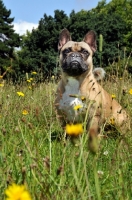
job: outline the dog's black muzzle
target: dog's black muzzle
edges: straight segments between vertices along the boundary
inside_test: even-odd
[[[80,75],[86,71],[87,69],[87,65],[85,63],[81,54],[77,52],[72,52],[64,61],[63,65],[62,66],[63,71],[67,73],[68,75],[72,76],[76,76]]]

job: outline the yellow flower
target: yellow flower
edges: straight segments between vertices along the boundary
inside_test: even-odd
[[[30,81],[34,80],[32,79],[34,78],[30,78]]]
[[[27,82],[31,83],[30,82],[32,81],[28,79]]]
[[[22,113],[23,115],[27,115],[28,113],[28,111],[27,110],[23,110]]]
[[[53,74],[51,78],[54,79],[55,78]]]
[[[1,82],[0,87],[4,87],[4,83],[3,85]]]
[[[4,77],[0,75],[0,79],[2,79]]]
[[[32,87],[31,86],[28,87],[31,91]]]
[[[29,193],[26,189],[24,185],[17,185],[13,183],[13,184],[8,187],[5,191],[5,193],[7,196],[6,200],[31,200],[31,197]]]
[[[130,89],[129,91],[129,95],[130,93],[132,96],[132,89]]]
[[[86,99],[83,95],[81,98],[82,101],[85,101]]]
[[[110,124],[115,125],[115,119],[113,118],[110,119]]]
[[[83,127],[81,123],[77,124],[67,124],[66,127],[66,134],[73,136],[78,136],[78,135],[83,133]]]
[[[75,107],[74,105],[74,110],[78,110],[83,107],[81,106],[83,105],[76,105]]]
[[[34,71],[34,72],[31,73],[35,75],[38,73]]]
[[[111,95],[112,99],[116,98],[116,96],[117,95],[113,94]]]
[[[20,92],[17,92],[18,95],[24,97],[24,93]]]

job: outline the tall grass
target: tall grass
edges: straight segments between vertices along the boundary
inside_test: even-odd
[[[132,140],[131,131],[122,136],[118,136],[111,130],[108,135],[102,130],[102,134],[103,136],[100,142],[99,150],[97,154],[93,154],[88,150],[87,139],[87,134],[84,134],[75,140],[65,139],[64,134],[56,117],[53,103],[56,89],[56,83],[53,81],[49,83],[40,84],[34,83],[33,88],[29,88],[29,83],[23,83],[22,85],[4,84],[4,87],[0,86],[0,181],[0,200],[5,198],[4,192],[8,185],[14,182],[17,184],[25,184],[30,192],[33,200],[49,200],[47,199],[63,200],[67,199],[74,200],[113,199],[117,200],[132,199]],[[114,79],[108,80],[107,79],[103,85],[110,94],[115,94],[117,99],[121,102],[132,118],[132,95],[128,93],[132,86],[132,78],[116,77]],[[25,97],[18,96],[17,91],[22,91]],[[23,111],[27,111],[25,115],[24,115]]]

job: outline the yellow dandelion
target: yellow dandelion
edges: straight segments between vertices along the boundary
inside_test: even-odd
[[[26,189],[24,185],[18,185],[13,183],[13,184],[8,187],[5,191],[5,193],[7,196],[6,200],[31,200],[31,197],[29,193]]]
[[[115,125],[115,119],[113,118],[110,119],[110,124]]]
[[[4,87],[4,83],[3,85],[1,82],[0,87]]]
[[[29,79],[26,81],[30,83],[32,81]]]
[[[66,127],[66,134],[73,136],[77,136],[83,133],[83,127],[81,123],[77,124],[67,124]]]
[[[34,71],[33,70],[32,74],[35,75],[38,73]]]
[[[33,81],[33,78],[28,79],[31,81]]]
[[[74,105],[74,110],[78,110],[83,107],[81,106],[83,105],[76,105],[75,107]]]
[[[81,98],[82,101],[85,101],[86,99],[83,95]]]
[[[111,95],[112,99],[116,98],[116,96],[117,95],[113,94]]]
[[[23,115],[27,115],[28,113],[28,111],[27,110],[23,110],[22,113]]]
[[[129,91],[129,95],[130,93],[132,96],[132,89],[130,89]]]
[[[0,79],[2,79],[4,77],[0,75]]]
[[[20,92],[17,92],[18,95],[24,97],[25,96],[24,93]]]
[[[31,91],[32,87],[31,86],[28,87]]]

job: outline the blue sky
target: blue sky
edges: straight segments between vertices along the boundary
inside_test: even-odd
[[[46,13],[48,15],[54,16],[54,10],[59,9],[59,10],[63,10],[68,16],[74,8],[75,12],[77,12],[82,9],[86,10],[90,10],[92,8],[96,7],[99,1],[99,0],[53,0],[3,0],[3,2],[5,6],[7,9],[11,9],[11,17],[14,17],[14,28],[16,31],[17,32],[21,34],[25,33],[27,29],[30,31],[31,31],[33,27],[36,28],[40,19],[43,18],[44,13]],[[108,3],[111,0],[107,0]]]

